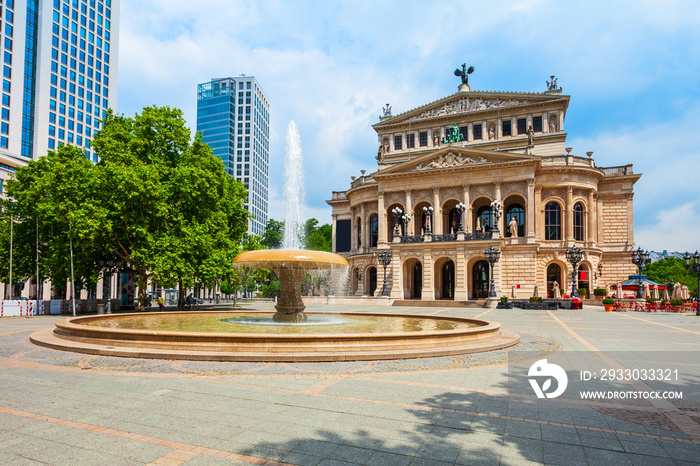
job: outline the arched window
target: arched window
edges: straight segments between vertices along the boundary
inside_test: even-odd
[[[515,218],[517,223],[517,229],[518,237],[525,237],[525,212],[523,207],[519,204],[512,204],[508,206],[504,220],[505,224],[504,229],[507,237],[512,236],[510,232],[509,225],[512,218]]]
[[[377,214],[371,214],[369,221],[369,226],[370,242],[369,247],[376,247],[378,239],[378,218]]]
[[[484,232],[488,232],[492,230],[493,226],[493,213],[492,209],[489,205],[480,207],[477,211],[477,217],[479,230],[485,224]],[[477,227],[475,224],[475,228]]]
[[[550,202],[545,205],[545,240],[561,240],[561,209],[559,204],[553,201]]]
[[[584,210],[582,204],[578,201],[573,208],[573,226],[574,240],[579,241],[584,241]]]

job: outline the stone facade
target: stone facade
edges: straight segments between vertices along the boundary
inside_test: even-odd
[[[567,248],[576,245],[584,250],[584,259],[579,268],[579,287],[591,290],[626,279],[634,270],[630,255],[634,246],[633,223],[633,185],[641,175],[633,173],[632,166],[598,167],[590,152],[586,157],[575,156],[567,146],[564,119],[570,98],[558,90],[538,93],[464,91],[396,116],[385,115],[373,126],[378,135],[377,171],[353,179],[349,189],[332,193],[333,250],[347,258],[353,271],[350,294],[380,296],[384,271],[376,255],[386,248],[392,252],[392,260],[385,270],[391,298],[431,300],[442,299],[466,300],[486,298],[491,272],[484,260],[484,251],[492,246],[501,250],[500,261],[494,265],[493,276],[498,296],[532,297],[536,286],[539,296],[547,296],[555,281],[568,293],[572,286],[572,267],[564,255]],[[496,226],[492,201],[500,201],[501,215]],[[598,276],[599,263],[603,264],[603,276]],[[515,217],[513,236],[509,226]]]

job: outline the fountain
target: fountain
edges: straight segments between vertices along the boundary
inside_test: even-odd
[[[342,256],[328,252],[301,250],[304,200],[302,155],[300,138],[295,122],[291,121],[288,127],[286,139],[285,166],[285,228],[283,244],[284,248],[279,250],[255,250],[242,253],[234,259],[234,265],[241,267],[265,268],[273,270],[280,282],[281,290],[273,320],[277,322],[306,322],[307,316],[302,312],[305,308],[301,295],[301,284],[307,272],[311,270],[321,270],[348,267],[348,263]]]
[[[300,250],[303,212],[303,189],[300,139],[296,126],[292,121],[288,128],[285,167],[286,188],[285,249],[247,251],[234,258],[234,266],[273,269],[281,282],[281,294],[275,307],[277,313],[214,311],[154,313],[86,316],[56,321],[54,329],[45,329],[30,335],[30,341],[38,345],[62,350],[104,355],[147,358],[222,361],[348,361],[426,357],[463,354],[498,349],[514,345],[520,340],[515,333],[501,331],[500,324],[481,320],[451,317],[358,313],[324,314],[308,316],[301,295],[301,283],[308,270],[348,269],[348,262],[341,256],[334,253]]]

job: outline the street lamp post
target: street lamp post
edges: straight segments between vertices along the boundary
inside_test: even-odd
[[[408,213],[404,213],[401,217],[402,222],[403,236],[407,236],[408,234],[408,223],[410,222],[411,218],[410,214]]]
[[[466,208],[465,204],[463,202],[459,202],[455,207],[455,210],[457,214],[458,219],[457,224],[457,232],[463,232],[463,228],[462,224],[463,218],[463,213]]]
[[[572,265],[573,270],[572,275],[572,290],[571,294],[572,298],[578,298],[579,296],[577,284],[578,280],[578,264],[582,261],[583,257],[583,253],[581,249],[574,245],[574,246],[566,250],[565,254],[567,259]]]
[[[494,264],[498,262],[500,257],[500,250],[495,248],[492,244],[492,246],[484,251],[484,255],[486,260],[490,266],[490,287],[488,295],[489,298],[493,298],[497,297],[495,289],[494,268]]]
[[[603,271],[603,267],[602,262],[599,262],[598,267],[598,273],[594,272],[594,278],[597,285],[597,280],[602,277]]]
[[[382,296],[389,296],[387,287],[386,274],[386,269],[392,258],[392,254],[389,250],[384,249],[378,256],[379,263],[383,266],[384,272],[383,281]]]
[[[687,252],[684,254],[685,267],[696,274],[698,282],[698,295],[696,299],[697,310],[695,315],[700,316],[700,253],[696,250],[695,254],[691,254]]]
[[[400,236],[399,224],[402,214],[403,216],[403,212],[399,207],[395,207],[391,211],[395,218],[395,223],[394,236],[396,237]]]
[[[425,234],[426,234],[430,235],[431,233],[432,217],[433,211],[434,210],[432,206],[425,207],[424,205],[423,210],[426,216],[426,223]]]
[[[643,299],[642,281],[642,277],[641,273],[643,268],[645,264],[650,263],[650,255],[648,251],[643,251],[640,247],[632,252],[632,262],[637,266],[638,270],[638,287],[636,295],[637,299]]]

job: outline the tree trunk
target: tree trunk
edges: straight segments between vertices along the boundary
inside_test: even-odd
[[[181,278],[178,278],[178,308],[180,309],[184,309],[185,300],[183,283]]]
[[[145,309],[146,298],[147,278],[148,278],[147,273],[142,269],[138,269],[139,279],[139,295],[138,302],[137,311],[144,311]]]

